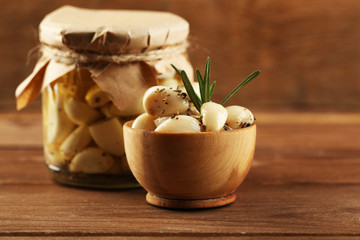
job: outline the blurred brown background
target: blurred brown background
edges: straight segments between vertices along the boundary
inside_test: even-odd
[[[210,56],[212,60],[212,79],[218,82],[214,94],[214,100],[220,100],[248,74],[257,69],[262,71],[261,75],[238,93],[229,103],[235,103],[246,106],[251,109],[271,111],[276,110],[321,111],[359,111],[360,107],[360,0],[313,0],[309,1],[287,0],[114,0],[53,1],[45,0],[20,0],[14,1],[0,0],[1,7],[0,16],[0,87],[0,111],[15,111],[14,91],[17,85],[31,72],[35,62],[25,65],[28,51],[37,45],[37,27],[43,17],[49,12],[65,4],[88,8],[135,9],[170,11],[183,17],[190,22],[192,46],[190,50],[190,57],[194,66],[203,70],[206,57]],[[39,99],[24,111],[40,111],[40,99]]]

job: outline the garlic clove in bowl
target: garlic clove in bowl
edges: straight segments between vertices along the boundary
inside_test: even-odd
[[[180,133],[181,132],[199,132],[201,131],[200,124],[195,118],[189,116],[183,115],[174,115],[161,123],[154,131],[157,132],[176,132]]]
[[[189,107],[189,102],[187,98],[187,94],[181,92],[181,90],[174,89],[170,87],[160,86],[155,86],[150,88],[145,92],[143,100],[143,105],[146,113],[156,116],[170,116],[177,113],[181,112],[185,112]]]
[[[228,114],[228,116],[226,121],[227,125],[233,129],[241,128],[243,127],[247,127],[253,124],[255,120],[254,116],[250,110],[246,108],[241,106],[240,106],[235,105],[226,107]]]
[[[203,104],[202,103],[201,110],[202,122],[205,127],[206,127],[206,131],[218,131],[222,129],[227,119],[228,113],[225,108],[221,105],[213,102],[207,102]]]

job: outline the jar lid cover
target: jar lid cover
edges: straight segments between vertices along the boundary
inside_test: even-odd
[[[47,15],[40,24],[39,29],[39,34],[40,42],[51,47],[70,49],[79,52],[85,52],[89,51],[104,54],[138,53],[178,44],[186,41],[189,31],[189,25],[187,21],[180,17],[174,14],[166,12],[123,10],[95,10],[85,9],[69,6],[64,6]]]

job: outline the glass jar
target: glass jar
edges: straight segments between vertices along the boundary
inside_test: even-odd
[[[119,110],[92,79],[89,71],[81,68],[69,72],[46,87],[42,92],[44,141],[44,148],[45,158],[51,177],[61,183],[89,187],[124,188],[138,186],[128,166],[123,145],[123,132],[122,125],[127,121],[134,119],[144,112],[141,96],[124,110]],[[165,78],[160,80],[160,85],[181,85],[180,81],[175,78]]]
[[[186,71],[191,73],[192,69],[186,54],[186,40],[188,33],[188,23],[178,16],[167,13],[138,11],[94,10],[81,9],[67,6],[55,11],[46,16],[40,25],[41,56],[32,74],[20,84],[16,92],[18,109],[25,107],[41,92],[42,100],[44,147],[45,160],[52,178],[59,183],[78,186],[100,188],[125,188],[139,186],[128,167],[124,149],[122,125],[127,121],[134,119],[143,112],[142,97],[147,88],[156,85],[160,85],[177,87],[183,85],[169,64],[183,66]],[[124,22],[133,22],[133,24],[120,25]]]

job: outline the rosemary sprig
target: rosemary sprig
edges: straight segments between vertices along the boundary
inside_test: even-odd
[[[211,97],[216,85],[216,80],[212,84],[210,81],[210,58],[208,57],[205,65],[204,78],[198,69],[196,69],[196,74],[199,85],[200,98],[196,93],[185,71],[177,69],[172,63],[171,65],[180,76],[184,84],[186,90],[191,100],[198,111],[200,112],[201,106],[204,103],[211,101]],[[220,104],[224,104],[227,101],[239,90],[253,79],[260,74],[259,69],[251,74],[232,91],[228,95]]]
[[[242,82],[231,92],[228,95],[225,99],[220,102],[221,106],[222,105],[227,101],[239,90],[253,79],[259,75],[261,71],[257,70],[256,71],[252,73]]]
[[[216,83],[216,81],[214,81],[210,87],[210,95],[211,97],[214,90]]]
[[[210,94],[210,58],[208,57],[206,61],[205,67],[204,78],[204,96],[205,97],[204,102],[209,102],[211,97]]]

